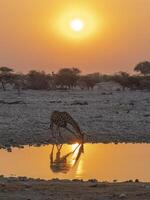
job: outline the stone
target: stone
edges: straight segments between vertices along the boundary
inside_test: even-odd
[[[120,199],[124,199],[128,197],[127,196],[125,193],[121,193],[119,196]]]

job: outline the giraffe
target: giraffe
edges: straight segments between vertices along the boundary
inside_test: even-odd
[[[53,128],[54,130],[54,125],[56,125],[56,127],[59,133],[60,138],[61,136],[60,128],[62,128],[60,127],[64,128],[72,133],[77,137],[75,133],[70,129],[66,126],[69,124],[73,127],[76,132],[81,136],[82,141],[83,143],[84,135],[83,133],[82,133],[78,124],[71,116],[68,112],[65,112],[53,111],[51,115],[50,122],[50,127],[52,131],[52,135],[54,138]]]

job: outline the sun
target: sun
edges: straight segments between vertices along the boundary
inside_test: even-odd
[[[78,32],[82,31],[84,29],[85,25],[84,21],[81,19],[76,19],[78,18],[71,20],[70,25],[70,27],[73,31]]]
[[[76,41],[86,40],[93,37],[98,31],[99,18],[98,18],[96,13],[87,6],[87,7],[80,5],[81,6],[77,6],[79,5],[73,6],[72,5],[62,9],[62,7],[56,16],[55,15],[51,22],[51,27],[54,28],[54,34],[58,36],[59,37],[63,36],[65,40]]]

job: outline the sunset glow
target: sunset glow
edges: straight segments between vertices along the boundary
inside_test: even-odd
[[[149,9],[150,5],[150,1],[130,0],[125,1],[115,0],[102,1],[96,0],[79,1],[79,0],[74,1],[66,0],[61,1],[55,0],[43,1],[39,0],[27,1],[20,1],[16,0],[10,1],[0,0],[0,25],[1,23],[0,42],[1,46],[0,53],[0,66],[8,66],[12,67],[19,72],[27,72],[32,69],[39,70],[43,70],[49,73],[53,71],[56,72],[64,66],[67,67],[78,66],[83,73],[99,72],[102,73],[113,73],[121,71],[133,72],[133,67],[139,62],[145,60],[149,60],[150,44],[149,36],[150,34],[150,27],[149,23],[150,15]]]

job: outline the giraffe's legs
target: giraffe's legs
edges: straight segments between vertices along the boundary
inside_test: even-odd
[[[59,137],[63,138],[61,134],[60,127],[59,130]]]
[[[49,127],[51,131],[53,139],[54,137],[55,139],[54,132],[54,125],[52,121],[50,123],[50,127]]]
[[[60,126],[57,126],[57,130],[58,136],[62,138],[61,131],[60,130]]]

